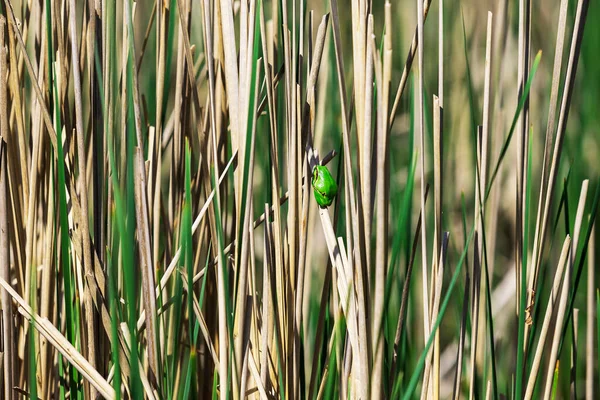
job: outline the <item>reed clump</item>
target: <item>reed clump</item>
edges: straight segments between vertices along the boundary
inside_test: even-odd
[[[595,44],[600,29],[586,22],[600,16],[600,7],[585,0],[536,5],[530,0],[488,2],[447,0],[406,2],[376,1],[217,0],[110,1],[0,1],[0,275],[2,399],[112,399],[287,399],[594,398],[600,376],[597,353],[600,340],[594,230],[600,197],[597,125],[600,82]]]

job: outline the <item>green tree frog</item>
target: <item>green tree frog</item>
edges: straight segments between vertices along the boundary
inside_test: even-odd
[[[337,184],[332,176],[326,166],[318,165],[313,168],[312,184],[314,191],[314,197],[319,205],[324,208],[331,205],[337,193]]]

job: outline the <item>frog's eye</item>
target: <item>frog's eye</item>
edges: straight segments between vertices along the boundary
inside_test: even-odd
[[[319,170],[318,166],[315,166],[313,169],[312,173],[313,177],[313,181],[317,179],[318,179],[319,171],[317,170]]]

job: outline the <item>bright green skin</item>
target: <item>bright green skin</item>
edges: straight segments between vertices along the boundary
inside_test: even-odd
[[[327,207],[331,205],[337,193],[337,184],[327,168],[326,166],[317,165],[313,170],[312,184],[314,191],[314,196],[318,204],[322,207]]]

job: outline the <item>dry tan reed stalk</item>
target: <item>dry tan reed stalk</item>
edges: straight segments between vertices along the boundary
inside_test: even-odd
[[[583,28],[585,24],[589,2],[586,0],[579,0],[578,2],[567,68],[563,90],[563,94],[560,108],[559,117],[551,164],[548,179],[548,184],[546,189],[544,207],[539,230],[539,238],[540,245],[537,254],[537,263],[532,267],[537,271],[541,262],[541,255],[544,249],[546,233],[548,223],[549,211],[553,200],[554,190],[554,186],[556,183],[558,171],[558,165],[562,151],[562,147],[570,108],[571,97],[573,92],[573,86],[579,58],[583,33]],[[532,282],[530,290],[535,287],[535,282]]]
[[[4,17],[0,17],[0,277],[6,281],[10,282],[10,262],[8,221],[9,217],[8,211],[7,182],[7,152],[5,138],[7,136],[9,127],[8,120],[7,89],[7,84],[4,78],[7,72],[7,50],[4,36],[6,21]],[[9,399],[13,398],[11,389],[14,385],[14,355],[12,299],[7,291],[2,290],[0,299],[2,303],[2,338],[2,342],[3,388],[4,398]]]
[[[8,51],[7,56],[9,65],[7,71],[9,78],[10,93],[8,93],[6,98],[8,102],[8,96],[12,96],[17,128],[17,139],[8,124],[2,134],[6,142],[7,152],[7,167],[11,172],[7,174],[7,193],[10,199],[9,205],[11,209],[12,218],[9,218],[9,229],[15,243],[17,270],[17,286],[23,294],[25,290],[25,263],[26,233],[24,227],[20,222],[26,218],[25,207],[29,189],[27,168],[29,164],[27,155],[24,150],[25,139],[21,95],[18,83],[18,57],[10,55],[16,54],[15,43],[15,32],[20,33],[11,19],[7,25],[9,35],[8,40]],[[6,108],[6,123],[10,124],[11,119],[8,113],[8,103]],[[23,162],[19,162],[16,157],[18,153]],[[18,142],[20,148],[17,152],[15,147]],[[22,182],[22,190],[17,189]]]
[[[542,162],[541,183],[536,220],[536,225],[533,244],[532,260],[528,268],[529,279],[528,280],[528,291],[534,289],[536,285],[539,267],[541,260],[541,252],[544,246],[544,232],[540,232],[542,220],[542,215],[547,197],[544,197],[549,178],[547,170],[550,160],[550,155],[555,124],[558,95],[561,74],[567,12],[567,0],[562,0],[560,8],[554,59],[552,81],[544,149],[544,154]],[[529,329],[526,325],[526,330],[525,339],[527,339]],[[525,340],[525,349],[527,349],[528,340]],[[531,298],[527,299],[530,305]]]
[[[350,111],[346,108],[347,100],[344,71],[342,64],[343,57],[341,48],[340,27],[337,0],[331,0],[331,6],[334,46],[339,85],[342,120],[342,127],[344,151],[344,174],[349,202],[349,213],[352,223],[349,236],[352,240],[348,240],[349,249],[355,256],[358,299],[358,309],[362,310],[358,316],[359,335],[362,349],[368,349],[368,343],[366,317],[366,306],[363,282],[363,254],[360,243],[364,239],[359,228],[360,215],[354,195],[355,189],[350,158],[350,121],[349,117]],[[356,386],[362,391],[362,397],[366,398],[368,389],[363,383],[362,387],[359,382],[367,382],[370,375],[369,371],[368,352],[362,350],[354,360],[360,359],[360,363],[354,363],[361,371],[354,374]]]
[[[477,256],[480,263],[480,268],[488,268],[487,261],[487,256],[484,252],[486,218],[485,195],[487,184],[487,169],[488,163],[490,126],[489,128],[491,96],[492,51],[493,13],[487,12],[486,44],[484,78],[483,124],[477,127],[477,135],[476,139],[477,157],[475,193],[475,215],[474,217],[477,222],[477,231],[479,235],[478,247],[476,247]],[[485,348],[486,340],[479,340],[486,337],[486,323],[479,324],[480,319],[485,321],[486,307],[478,307],[478,315],[476,315],[478,328],[474,333],[476,335],[475,340],[471,342],[476,344],[476,353],[472,353],[472,357],[476,355],[474,363],[481,367],[485,353]],[[482,294],[480,287],[486,284],[484,275],[480,273],[479,276],[481,282],[477,282],[474,287],[478,287],[478,299],[472,299],[478,303],[485,302],[485,290]]]
[[[35,291],[37,283],[34,279],[36,275],[33,270],[35,270],[33,258],[34,258],[34,242],[36,234],[34,225],[36,220],[38,194],[39,171],[37,166],[40,162],[41,152],[41,130],[36,133],[32,133],[33,146],[29,180],[30,186],[28,189],[29,194],[28,199],[28,203],[25,209],[26,213],[25,244],[25,276],[24,297],[28,299],[33,310],[37,310],[37,305],[31,288]],[[24,359],[26,333],[29,331],[27,326],[23,326],[23,331],[19,339],[18,350],[19,358]],[[39,65],[40,72],[38,76],[43,76],[42,64]]]
[[[15,385],[14,381],[15,361],[14,351],[15,347],[13,339],[13,310],[12,300],[8,291],[2,290],[1,294],[2,306],[2,331],[3,385],[4,398],[11,399],[14,397],[11,390]],[[0,253],[0,272],[1,278],[5,281],[10,281],[10,263],[8,223],[7,186],[7,176],[6,147],[4,139],[0,136]],[[1,79],[0,88],[0,112],[3,127],[6,122],[6,104],[5,100],[6,86]],[[6,67],[5,48],[3,44],[0,50],[0,72]]]
[[[263,280],[262,317],[260,345],[261,354],[260,361],[261,370],[260,373],[260,379],[263,386],[268,390],[269,388],[269,349],[269,338],[273,333],[273,308],[270,302],[273,294],[269,292],[271,286],[270,281],[271,277],[270,272],[273,261],[272,246],[273,240],[271,230],[271,223],[267,222],[265,225],[265,258],[263,268]],[[268,212],[269,207],[267,202],[264,208]]]
[[[89,234],[88,217],[88,207],[86,175],[85,154],[85,144],[83,122],[82,90],[79,61],[79,51],[77,41],[76,12],[75,0],[70,0],[69,26],[73,68],[72,66],[75,100],[76,124],[76,131],[79,180],[78,184],[80,191],[79,195],[80,199],[82,215],[80,222],[82,235],[83,259],[83,263],[85,271],[86,281],[94,279],[94,272],[92,262],[92,245]],[[85,312],[86,338],[88,345],[86,351],[86,355],[93,368],[97,365],[96,356],[96,352],[97,332],[95,320],[95,312],[92,297],[95,295],[88,293],[95,288],[87,285],[82,295],[84,296]],[[89,396],[93,398],[96,394],[93,388],[89,387]]]
[[[374,111],[372,107],[374,94],[374,63],[373,58],[376,51],[374,47],[373,32],[373,16],[369,14],[366,29],[366,58],[364,54],[364,82],[365,87],[362,91],[362,97],[355,97],[365,101],[354,101],[357,107],[362,106],[362,121],[363,127],[361,131],[357,129],[359,136],[359,141],[360,161],[359,166],[361,174],[360,184],[361,190],[361,195],[359,203],[363,212],[364,235],[365,263],[366,281],[365,285],[366,291],[366,298],[370,297],[371,288],[373,287],[374,275],[371,265],[372,210],[373,204],[372,194],[371,163],[373,143],[372,122]],[[361,111],[357,110],[357,117]]]
[[[570,388],[571,398],[578,398],[577,393],[576,382],[575,382],[577,371],[577,366],[578,340],[579,334],[578,330],[579,322],[579,309],[574,307],[572,316],[573,330],[573,338],[571,346],[570,381]]]
[[[8,83],[10,87],[10,95],[13,100],[11,105],[14,113],[14,121],[16,124],[16,134],[17,140],[14,140],[14,135],[7,130],[5,139],[9,140],[8,135],[12,140],[8,143],[8,147],[12,154],[17,154],[16,147],[18,142],[18,149],[19,159],[23,161],[29,160],[25,144],[27,139],[25,133],[24,118],[24,114],[21,91],[19,87],[19,77],[21,74],[21,69],[19,61],[16,56],[8,56],[11,54],[16,54],[14,27],[10,22],[8,25],[8,45],[2,44],[5,49],[8,48],[7,59]],[[15,176],[19,177],[22,181],[23,194],[22,196],[21,209],[28,201],[29,178],[27,168],[28,162],[22,162],[17,164],[11,160],[15,157],[9,157],[9,168],[15,169]]]
[[[148,209],[146,194],[147,184],[142,150],[138,147],[135,148],[135,163],[136,184],[135,188],[136,220],[137,233],[141,265],[142,285],[142,293],[144,308],[146,311],[146,325],[147,329],[146,333],[149,368],[151,372],[151,381],[158,380],[158,377],[162,376],[162,367],[160,359],[161,349],[157,330],[158,326],[156,306],[156,299],[154,295],[155,282],[154,271],[151,249]]]
[[[440,261],[438,254],[441,250],[440,246],[442,243],[441,238],[442,222],[441,218],[442,214],[443,190],[442,180],[443,174],[443,161],[442,157],[443,151],[443,110],[438,96],[433,95],[433,139],[434,181],[434,222],[432,271],[436,274],[436,287],[437,285],[437,277]],[[439,329],[435,334],[435,340],[433,350],[434,363],[433,372],[434,391],[433,396],[436,400],[439,396],[439,366],[440,344]],[[435,319],[432,314],[431,323],[435,323]]]
[[[532,398],[533,393],[538,375],[540,365],[546,338],[551,320],[553,315],[555,304],[558,300],[561,283],[564,281],[563,276],[563,272],[567,259],[570,250],[571,240],[570,236],[567,235],[563,244],[559,262],[554,277],[553,284],[540,333],[532,364],[531,373],[527,385],[524,399],[528,400]]]
[[[384,61],[385,67],[382,65],[380,55],[375,44],[374,36],[372,33],[369,39],[369,44],[372,51],[375,74],[377,84],[376,133],[374,140],[377,146],[374,156],[376,171],[372,172],[376,178],[372,186],[376,186],[375,200],[376,204],[376,234],[377,240],[375,250],[373,311],[372,324],[372,348],[373,356],[372,385],[372,398],[381,398],[383,391],[383,343],[382,338],[383,334],[382,323],[384,315],[384,303],[385,283],[387,264],[388,245],[386,240],[388,231],[387,227],[389,190],[388,155],[388,107],[387,95],[389,95],[389,66],[391,54],[391,36],[388,32],[384,38]],[[391,21],[391,5],[386,1],[385,12],[387,22]]]
[[[425,125],[424,108],[424,76],[424,15],[423,2],[420,0],[416,0],[417,6],[417,52],[418,58],[416,97],[417,110],[418,138],[415,150],[420,155],[419,168],[420,190],[420,205],[422,212],[421,245],[422,283],[423,330],[424,340],[426,342],[429,335],[430,329],[429,295],[427,286],[429,281],[428,279],[427,244],[427,222],[425,204],[426,168]]]
[[[479,249],[480,232],[476,230],[474,240],[474,251],[473,274],[473,289],[471,293],[472,304],[471,307],[471,319],[472,323],[471,327],[470,344],[469,379],[469,400],[472,400],[474,396],[476,368],[478,334],[479,328],[481,294],[481,263]]]
[[[517,163],[516,196],[515,247],[515,258],[517,267],[518,291],[522,287],[520,283],[522,265],[528,261],[522,259],[523,254],[522,251],[524,240],[524,231],[525,189],[527,186],[526,177],[527,151],[529,123],[529,93],[524,104],[522,112],[519,115],[517,125]],[[517,65],[517,73],[519,96],[523,94],[526,83],[528,79],[531,54],[531,0],[519,0],[518,60]],[[518,311],[524,306],[519,304]],[[521,299],[520,293],[517,299]]]
[[[256,128],[256,118],[257,120],[256,107],[251,111],[252,119],[252,127],[250,143],[250,157],[248,161],[248,186],[246,189],[246,194],[243,224],[241,239],[241,256],[237,270],[239,279],[237,291],[238,297],[236,302],[234,328],[234,336],[237,336],[235,344],[235,354],[238,379],[246,373],[242,368],[243,361],[246,357],[247,348],[249,345],[249,338],[245,335],[248,329],[247,322],[247,315],[250,310],[246,310],[248,291],[248,271],[251,257],[249,255],[251,243],[254,237],[249,234],[254,231],[251,226],[252,214],[252,186],[254,171]],[[254,96],[253,102],[255,107],[257,106],[258,86],[259,79],[255,79]],[[260,59],[256,61],[257,68],[256,75],[259,77],[262,63]],[[246,392],[243,386],[238,389],[240,397]]]
[[[596,313],[596,305],[594,301],[595,283],[595,246],[592,245],[588,250],[587,259],[588,257],[587,274],[587,286],[586,307],[587,311],[586,322],[586,388],[586,399],[594,399],[594,380],[593,376],[594,370],[594,353],[592,349],[594,348],[594,317]],[[592,228],[592,232],[589,241],[591,243],[595,243],[595,228]]]
[[[553,383],[553,378],[556,371],[554,367],[557,363],[558,355],[558,349],[560,341],[560,336],[564,319],[569,290],[569,286],[565,284],[562,287],[561,297],[560,298],[558,312],[556,319],[555,329],[550,356],[548,362],[548,367],[546,376],[546,380],[543,398],[545,400],[549,399]],[[569,282],[571,278],[571,265],[569,264],[566,269],[564,281]]]
[[[456,361],[456,371],[453,384],[453,392],[452,399],[457,400],[460,395],[460,387],[462,379],[462,370],[466,331],[466,323],[469,303],[470,283],[470,276],[467,271],[465,286],[465,293],[462,310],[462,315],[460,329],[460,333]]]
[[[422,389],[421,394],[421,399],[439,399],[439,380],[435,379],[435,375],[439,374],[439,371],[431,371],[435,367],[433,362],[434,354],[434,349],[430,348],[426,360]],[[431,322],[433,325],[438,317],[443,279],[444,263],[446,258],[446,254],[449,237],[449,233],[446,233],[441,244],[440,253],[439,258],[440,262],[437,269],[435,278],[436,286],[433,293],[432,304]]]
[[[53,264],[53,252],[45,251],[43,258],[43,262],[42,283],[40,305],[40,314],[42,318],[47,318],[51,321],[54,321],[53,317],[54,311],[52,305],[55,299],[55,294],[51,291],[56,280],[51,267]],[[42,379],[42,396],[49,397],[51,388],[53,370],[49,367],[52,365],[52,350],[44,338],[40,336],[41,371]],[[49,181],[48,211],[46,225],[45,240],[44,247],[48,248],[53,245],[55,239],[54,234],[55,207],[54,182]]]
[[[217,277],[218,297],[219,351],[220,362],[219,367],[219,378],[221,391],[228,391],[227,377],[228,365],[228,338],[226,318],[226,307],[225,290],[223,257],[221,252],[217,266]],[[210,38],[212,38],[212,26],[209,12],[210,8],[208,0],[204,0],[201,4],[201,8],[203,20],[204,39],[206,51],[206,56],[208,67],[210,106],[210,119],[212,147],[213,151],[212,156],[215,163],[215,175],[219,177],[219,170],[215,160],[218,160],[216,147],[217,145],[215,124],[216,120],[215,87],[214,85],[215,79],[213,63],[213,50]],[[216,222],[214,217],[215,209],[212,201],[209,206],[209,211],[211,230],[211,235],[218,238],[216,231]],[[219,192],[216,191],[215,203],[220,204],[220,199]],[[222,249],[223,243],[218,243],[218,247]],[[226,13],[231,12],[225,6],[224,8]],[[227,23],[231,22],[226,18]],[[229,63],[235,60],[228,60]],[[232,386],[236,387],[236,383]]]

